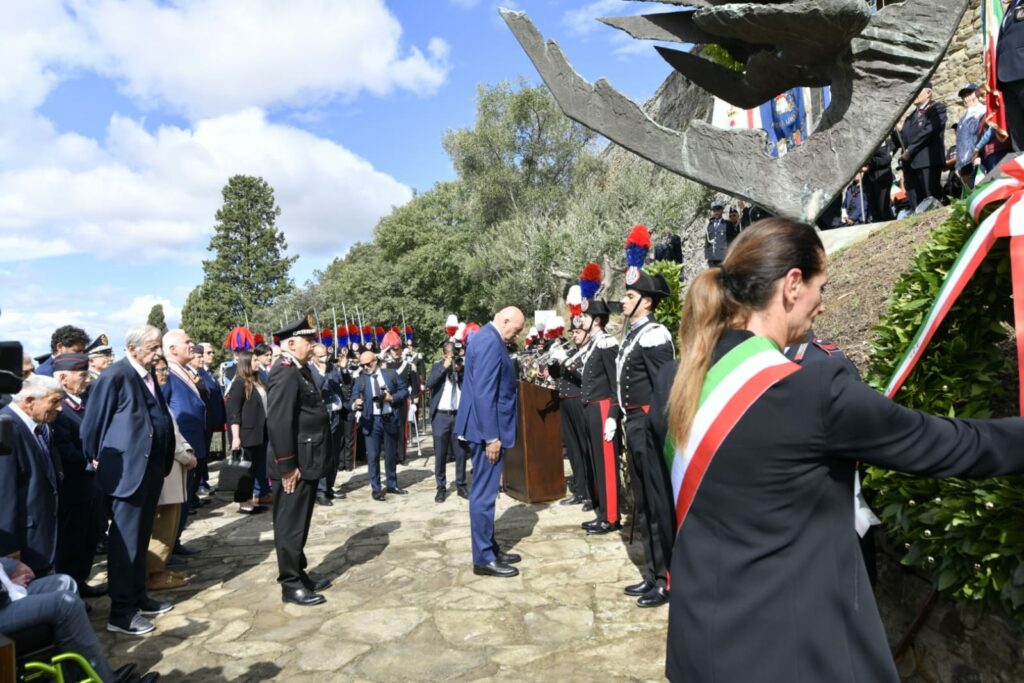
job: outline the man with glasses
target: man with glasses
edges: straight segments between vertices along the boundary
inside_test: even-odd
[[[354,411],[361,411],[358,420],[365,439],[368,474],[374,500],[385,501],[385,492],[400,495],[408,493],[399,486],[397,479],[397,459],[398,441],[402,429],[400,408],[408,396],[408,387],[394,370],[380,367],[376,355],[371,351],[365,351],[359,356],[361,372],[355,382],[352,393],[353,400],[351,406]],[[380,450],[383,441],[386,476],[386,488],[382,490],[380,480]]]
[[[161,332],[151,325],[140,325],[130,330],[125,339],[126,357],[112,364],[93,384],[80,431],[84,456],[91,461],[98,461],[96,480],[101,490],[112,498],[112,518],[108,556],[109,594],[112,601],[107,630],[132,635],[142,635],[155,629],[147,617],[168,613],[174,606],[150,599],[146,593],[146,556],[157,504],[164,479],[171,471],[175,446],[173,422],[163,395],[152,372],[152,365],[161,348]]]

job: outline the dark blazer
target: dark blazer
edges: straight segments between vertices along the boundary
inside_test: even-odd
[[[473,336],[466,348],[463,392],[455,424],[455,433],[468,441],[480,443],[499,438],[503,448],[512,448],[516,442],[516,423],[518,408],[518,399],[515,368],[499,332],[493,323],[487,323]]]
[[[0,457],[0,556],[20,551],[20,559],[38,575],[44,574],[52,568],[56,552],[58,513],[59,462],[53,453],[51,436],[51,453],[47,453],[39,443],[36,436],[13,410],[9,405],[0,410],[0,414],[14,422],[13,455]]]
[[[201,368],[198,373],[207,391],[206,398],[206,426],[207,434],[224,431],[226,422],[225,398],[218,382],[208,370]]]
[[[129,498],[142,483],[149,462],[154,459],[164,477],[171,472],[175,442],[173,424],[162,392],[158,390],[154,396],[126,357],[111,364],[92,385],[81,429],[83,450],[87,458],[98,460],[97,483],[106,494],[118,498]]]
[[[61,411],[52,426],[52,440],[54,452],[59,455],[64,476],[62,486],[81,485],[82,478],[88,480],[88,485],[92,485],[94,471],[88,468],[90,464],[84,453],[81,440],[80,431],[85,411],[85,401],[77,405],[70,399],[65,397]]]
[[[394,431],[400,428],[401,406],[409,395],[409,388],[398,374],[390,368],[382,367],[380,369],[384,378],[385,386],[381,388],[382,392],[385,387],[392,395],[391,405],[392,413],[381,416],[384,427],[390,431]],[[351,395],[352,399],[351,409],[355,410],[354,403],[358,398],[362,398],[364,402],[360,418],[360,427],[364,430],[369,430],[372,416],[372,398],[373,386],[372,381],[367,381],[365,374],[361,374],[355,379]]]
[[[710,463],[673,547],[666,673],[671,681],[827,681],[831,683],[894,682],[899,680],[860,551],[853,518],[853,482],[857,459],[890,469],[937,477],[984,477],[1024,471],[1024,420],[1016,418],[993,420],[959,420],[934,417],[899,406],[859,380],[843,363],[829,360],[807,364],[766,391],[737,422]],[[716,359],[748,337],[750,332],[727,331],[716,346]]]
[[[206,403],[197,391],[190,387],[172,371],[169,374],[168,381],[160,387],[169,409],[176,419],[180,433],[192,448],[197,459],[205,459],[207,455],[207,432]]]
[[[997,69],[997,78],[1000,83],[1006,83],[1024,79],[1024,21],[1017,21],[1015,15],[1015,9],[1024,5],[1020,0],[1013,0],[1004,14],[1004,20],[998,36],[996,65]]]
[[[457,385],[461,392],[464,376],[464,371],[456,373],[454,367],[445,369],[443,358],[434,362],[432,366],[426,383],[431,392],[431,398],[429,410],[429,418],[432,422],[440,406],[440,402],[445,384],[451,376],[455,376]]]
[[[240,435],[241,445],[246,448],[253,448],[261,446],[267,442],[266,413],[263,402],[254,386],[248,400],[245,396],[244,382],[241,378],[236,376],[231,385],[228,392],[227,411],[227,421],[229,425],[240,424]]]
[[[944,135],[947,117],[946,108],[942,102],[930,101],[922,108],[917,108],[908,117],[900,131],[900,138],[904,149],[910,160],[905,166],[915,170],[936,166],[944,166],[945,160]]]
[[[300,366],[290,355],[282,354],[269,373],[267,416],[268,445],[268,472],[274,480],[298,468],[304,480],[318,480],[328,471],[332,463],[329,417],[320,392],[307,365]]]

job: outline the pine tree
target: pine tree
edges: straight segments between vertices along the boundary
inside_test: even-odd
[[[276,298],[293,290],[288,270],[297,258],[285,256],[287,242],[275,223],[282,211],[275,201],[273,188],[260,177],[237,175],[232,177],[222,191],[223,203],[215,215],[216,221],[208,249],[214,256],[203,262],[204,281],[190,293],[182,310],[182,326],[194,339],[217,344],[233,326],[243,324],[256,310],[271,305]]]
[[[151,325],[160,330],[161,334],[167,334],[168,329],[162,304],[155,304],[149,313],[147,320],[147,324]]]

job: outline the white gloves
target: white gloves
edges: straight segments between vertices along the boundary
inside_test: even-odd
[[[552,349],[549,353],[549,357],[554,360],[560,363],[565,361],[567,359],[567,355],[563,348],[559,346]]]
[[[607,418],[604,425],[604,441],[610,442],[614,440],[617,430],[617,426],[616,421],[612,418]]]

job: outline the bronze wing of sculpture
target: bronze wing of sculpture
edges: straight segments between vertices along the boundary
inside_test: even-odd
[[[812,222],[844,187],[890,131],[939,64],[966,9],[968,0],[911,0],[887,6],[871,15],[864,0],[806,0],[738,3],[721,0],[653,0],[686,8],[664,13],[601,20],[637,38],[721,46],[746,68],[741,72],[717,64],[695,54],[659,47],[660,54],[685,77],[722,99],[745,108],[756,106],[793,87],[831,85],[832,102],[807,140],[777,159],[766,154],[766,134],[760,130],[724,130],[695,119],[682,131],[658,125],[641,108],[602,79],[592,85],[575,72],[554,40],[546,42],[525,13],[501,9],[502,15],[566,115],[667,170],[761,206],[775,214]],[[743,37],[757,36],[756,44]]]

